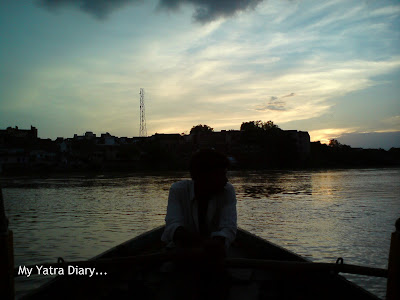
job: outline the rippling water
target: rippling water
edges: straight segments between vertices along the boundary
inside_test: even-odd
[[[394,222],[400,215],[400,169],[362,169],[354,170],[247,172],[230,172],[229,177],[236,190],[238,202],[238,222],[241,227],[310,259],[319,262],[335,262],[339,256],[347,263],[386,268],[390,242],[390,235],[394,228]],[[14,236],[15,266],[48,262],[55,262],[58,256],[68,261],[88,259],[124,241],[164,223],[169,186],[175,181],[188,178],[186,173],[164,173],[156,175],[146,174],[61,177],[41,179],[23,178],[13,178],[1,179],[6,210]],[[385,294],[386,280],[359,276],[346,277],[383,298]],[[28,278],[16,278],[17,297],[41,284],[49,278],[37,276]]]

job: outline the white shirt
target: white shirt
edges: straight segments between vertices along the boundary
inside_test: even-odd
[[[166,220],[166,226],[161,238],[162,241],[173,244],[173,238],[175,231],[178,227],[183,226],[188,232],[199,232],[198,211],[198,206],[195,200],[194,185],[194,181],[190,180],[184,180],[172,184],[169,193]],[[221,193],[215,195],[209,200],[206,217],[206,223],[211,232],[211,237],[220,236],[225,237],[225,245],[227,249],[231,243],[235,239],[237,227],[236,197],[234,187],[228,182]]]

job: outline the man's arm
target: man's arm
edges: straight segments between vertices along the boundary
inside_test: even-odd
[[[237,223],[236,196],[234,188],[229,182],[227,185],[225,197],[224,202],[225,202],[221,210],[219,226],[219,230],[214,232],[211,234],[212,238],[217,239],[224,242],[226,249],[232,243],[236,236],[237,228]]]
[[[174,240],[174,236],[177,229],[184,226],[184,220],[183,209],[179,200],[178,194],[176,190],[175,184],[173,184],[169,191],[168,203],[167,208],[167,213],[165,218],[166,226],[163,234],[161,240],[168,243]]]

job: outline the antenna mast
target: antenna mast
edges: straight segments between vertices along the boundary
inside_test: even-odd
[[[145,118],[145,114],[144,95],[144,89],[142,88],[140,88],[140,128],[139,137],[147,137],[147,131]]]

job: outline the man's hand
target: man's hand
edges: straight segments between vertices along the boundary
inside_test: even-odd
[[[187,231],[182,226],[177,228],[174,234],[173,240],[175,244],[179,247],[186,248],[195,247],[199,247],[201,244],[202,240],[199,234],[193,233],[191,233]]]
[[[217,236],[205,241],[204,244],[204,252],[205,258],[209,259],[211,261],[218,262],[216,261],[221,261],[226,257],[225,244],[225,238],[223,237]]]
[[[226,241],[225,237],[221,236],[215,236],[211,239],[216,241],[219,242],[225,249],[225,239]]]
[[[225,238],[221,236],[216,236],[210,239],[204,240],[199,234],[186,231],[183,227],[178,227],[174,234],[174,241],[177,246],[182,249],[189,248],[197,249],[203,253],[203,258],[207,261],[212,263],[221,262],[226,257],[225,244]]]

